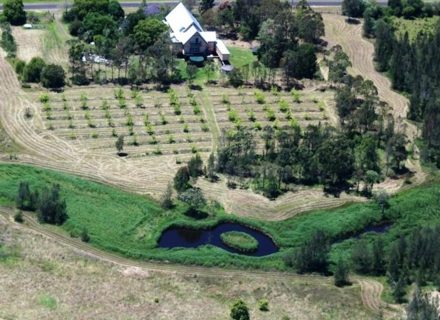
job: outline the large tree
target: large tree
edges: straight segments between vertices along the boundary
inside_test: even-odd
[[[26,82],[30,82],[39,83],[41,80],[41,75],[43,70],[46,66],[46,65],[45,61],[41,58],[37,57],[35,57],[31,59],[31,60],[25,67],[23,71],[23,80]]]
[[[134,29],[134,33],[133,35],[135,42],[140,50],[145,50],[147,49],[160,39],[162,35],[167,29],[166,25],[158,19],[154,18],[150,18],[148,19],[139,21],[139,22]]]
[[[342,13],[347,16],[351,17],[355,17],[358,18],[363,16],[363,13],[365,8],[365,4],[363,0],[343,0],[342,5]]]
[[[61,88],[65,85],[65,72],[63,68],[59,65],[51,64],[43,68],[41,75],[41,79],[42,85],[46,88],[56,89]]]
[[[7,0],[4,2],[3,9],[3,14],[8,22],[13,25],[22,25],[26,23],[26,13],[24,10],[23,0]]]

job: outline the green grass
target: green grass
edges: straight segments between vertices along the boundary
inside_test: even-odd
[[[208,80],[208,76],[204,67],[200,67],[197,71],[194,81],[195,84],[201,85],[205,84]],[[178,60],[178,64],[177,66],[180,71],[180,73],[184,80],[188,80],[187,70],[186,72],[187,63],[184,59],[180,59]],[[212,81],[216,81],[220,78],[220,74],[219,70],[217,70],[211,74],[209,80]]]
[[[0,204],[13,206],[18,186],[20,181],[28,181],[33,189],[53,183],[60,184],[70,218],[62,228],[67,232],[78,236],[85,227],[91,238],[92,245],[133,258],[165,260],[183,263],[210,266],[232,266],[245,268],[284,269],[283,256],[306,241],[317,228],[324,229],[333,239],[343,239],[371,224],[383,220],[394,221],[394,225],[384,237],[387,244],[403,234],[407,234],[417,226],[431,226],[440,223],[440,184],[431,184],[408,190],[399,194],[391,199],[391,206],[382,217],[378,206],[374,203],[354,204],[332,210],[320,210],[301,215],[284,221],[268,222],[227,214],[218,206],[209,208],[210,216],[205,220],[197,221],[184,215],[186,207],[179,204],[175,209],[168,211],[162,210],[155,201],[147,197],[121,191],[112,187],[70,175],[23,165],[11,165],[1,164],[0,169]],[[206,246],[195,249],[162,249],[156,247],[161,232],[172,225],[202,228],[213,226],[222,221],[239,222],[261,230],[271,236],[280,248],[279,252],[270,256],[256,258],[229,253],[216,247]],[[351,239],[334,244],[332,255],[347,254],[355,240]],[[368,239],[375,236],[367,235]]]
[[[55,298],[47,294],[43,294],[38,297],[38,304],[50,310],[55,310],[57,307],[57,302]]]
[[[235,67],[241,67],[245,65],[249,64],[257,60],[256,56],[254,55],[250,49],[245,49],[237,47],[230,46],[228,48],[230,52],[230,60],[231,64]]]
[[[416,19],[412,20],[401,18],[394,17],[392,20],[392,24],[396,29],[395,33],[399,36],[403,36],[407,31],[411,41],[415,39],[419,32],[429,33],[433,32],[435,27],[439,20],[439,17],[423,18]]]
[[[229,247],[240,251],[241,252],[252,252],[257,250],[259,242],[253,237],[243,232],[233,231],[225,232],[220,235],[222,242]]]

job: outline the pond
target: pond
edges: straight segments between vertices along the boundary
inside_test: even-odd
[[[223,249],[229,252],[250,256],[254,256],[259,257],[269,255],[278,252],[278,248],[269,236],[262,232],[237,223],[224,222],[226,223],[221,223],[210,229],[195,229],[183,227],[170,227],[163,232],[157,245],[162,248],[196,248],[203,245],[212,245]],[[257,250],[251,252],[245,253],[227,246],[223,242],[220,236],[221,234],[230,231],[236,231],[243,232],[255,238],[258,242],[258,246]]]

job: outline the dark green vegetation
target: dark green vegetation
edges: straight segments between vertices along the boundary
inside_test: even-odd
[[[298,184],[313,185],[322,184],[326,192],[336,195],[347,189],[370,197],[374,183],[381,181],[384,177],[404,173],[404,163],[407,157],[405,137],[394,130],[394,121],[383,116],[388,108],[378,99],[377,90],[372,81],[366,81],[359,77],[354,78],[346,73],[346,69],[350,64],[347,56],[337,47],[328,55],[329,75],[333,81],[340,83],[336,93],[336,106],[341,122],[340,128],[321,125],[312,125],[302,130],[294,120],[288,127],[265,126],[260,132],[240,125],[233,129],[223,133],[216,159],[216,171],[243,180],[241,187],[248,187],[260,191],[269,198],[274,198]],[[292,99],[297,102],[301,100],[301,92],[292,90]],[[256,99],[264,104],[264,94],[256,92]]]
[[[98,247],[135,258],[165,260],[182,263],[193,263],[209,266],[228,266],[286,270],[291,268],[288,257],[295,255],[304,244],[321,242],[311,241],[317,228],[321,230],[326,237],[318,237],[330,245],[338,239],[344,239],[368,226],[385,220],[395,222],[389,232],[381,236],[385,252],[390,252],[399,237],[408,235],[419,227],[437,225],[440,221],[440,190],[438,183],[406,191],[390,199],[390,208],[385,210],[383,216],[380,208],[376,203],[356,204],[333,210],[319,210],[283,221],[273,222],[266,222],[226,215],[218,205],[208,204],[207,209],[211,216],[203,220],[196,220],[184,214],[188,206],[179,203],[171,210],[165,211],[155,202],[145,197],[120,191],[114,188],[72,176],[27,166],[9,165],[0,165],[0,204],[7,205],[14,204],[20,182],[25,178],[29,185],[30,190],[40,190],[51,184],[58,184],[60,188],[60,197],[65,200],[67,213],[69,218],[62,228],[78,238],[85,229],[91,244]],[[172,225],[196,228],[213,226],[222,221],[230,221],[242,223],[257,228],[270,235],[280,248],[279,252],[270,256],[260,258],[232,255],[218,248],[208,246],[197,249],[174,249],[168,250],[156,248],[161,232]],[[351,239],[331,245],[327,262],[336,262],[339,257],[349,257],[353,247],[358,241]],[[379,236],[373,234],[366,237],[369,243]]]
[[[221,239],[223,243],[232,248],[238,250],[242,252],[252,252],[258,249],[258,241],[251,236],[243,232],[233,231],[229,231],[231,232],[226,232],[221,234]]]
[[[13,25],[22,25],[26,23],[26,13],[24,10],[23,0],[6,0],[3,5],[3,14],[7,22]]]
[[[62,225],[68,218],[66,210],[66,201],[60,197],[60,186],[57,184],[52,185],[51,189],[49,189],[45,186],[36,190],[31,190],[27,182],[20,182],[18,190],[18,194],[16,200],[16,205],[18,209],[22,210],[37,211],[38,219],[40,222],[58,225]]]
[[[388,73],[394,89],[407,93],[410,97],[410,109],[407,118],[421,123],[423,140],[420,144],[422,152],[421,153],[423,160],[434,163],[440,168],[440,119],[438,115],[440,111],[440,94],[438,89],[440,84],[440,64],[437,59],[437,55],[440,49],[440,23],[437,22],[435,26],[428,28],[422,28],[418,34],[414,34],[396,32],[395,24],[396,18],[412,19],[417,18],[428,18],[440,15],[440,4],[424,3],[420,0],[390,0],[387,7],[381,7],[373,3],[367,3],[360,0],[345,0],[343,4],[343,10],[345,14],[358,17],[363,16],[365,20],[364,27],[364,36],[369,37],[375,37],[375,60],[379,71]]]
[[[86,0],[75,0],[72,9],[64,14],[64,20],[68,22],[71,35],[79,37],[69,42],[70,48],[69,52],[71,80],[75,84],[87,84],[91,81],[97,83],[114,82],[136,84],[151,82],[167,85],[171,83],[177,83],[187,80],[191,86],[194,80],[205,80],[209,82],[217,77],[217,70],[207,62],[205,68],[185,67],[185,63],[178,60],[170,49],[170,41],[166,26],[161,22],[171,8],[165,7],[157,14],[149,14],[143,4],[138,10],[125,16],[118,2],[113,0],[90,1]],[[238,86],[252,79],[256,85],[267,87],[276,81],[276,73],[282,69],[288,87],[293,85],[293,78],[313,78],[317,70],[315,46],[325,31],[321,16],[310,8],[305,1],[301,1],[294,10],[284,10],[291,7],[288,3],[278,0],[266,0],[257,2],[237,1],[232,4],[215,6],[210,1],[202,2],[199,8],[202,21],[207,28],[211,27],[220,32],[224,32],[234,38],[239,34],[250,40],[258,37],[262,46],[258,50],[258,62],[249,50],[243,58],[237,57],[242,53],[232,49],[232,63],[239,69],[231,74],[230,83]],[[109,68],[103,68],[96,58],[105,59]],[[94,42],[93,46],[88,44]]]
[[[7,54],[8,59],[9,58],[13,58],[16,56],[17,46],[14,37],[13,37],[11,28],[9,24],[7,23],[1,23],[0,27],[2,31],[1,41],[0,44]]]
[[[244,301],[240,300],[238,300],[232,305],[230,315],[231,319],[236,320],[249,320],[250,318],[249,310],[247,306]]]

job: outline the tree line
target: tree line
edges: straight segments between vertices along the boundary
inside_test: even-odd
[[[285,256],[285,263],[289,266],[295,268],[298,273],[306,273],[315,272],[327,275],[333,273],[336,285],[341,286],[349,284],[349,271],[359,274],[374,276],[386,276],[392,290],[392,294],[396,302],[402,303],[406,301],[408,286],[415,283],[419,286],[431,284],[440,289],[440,251],[437,245],[440,240],[440,226],[433,228],[418,228],[386,245],[381,235],[371,241],[364,239],[357,240],[353,245],[348,259],[339,258],[336,262],[331,273],[330,268],[330,255],[331,244],[336,239],[331,239],[323,230],[316,230],[296,251]],[[422,303],[420,295],[418,303]],[[417,309],[411,311],[417,313]]]

